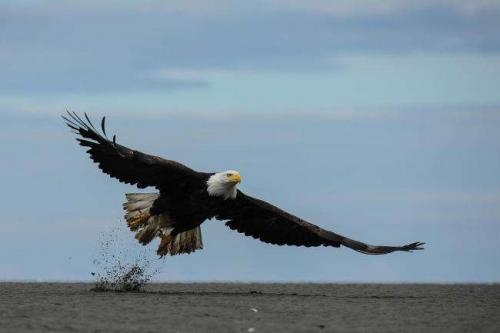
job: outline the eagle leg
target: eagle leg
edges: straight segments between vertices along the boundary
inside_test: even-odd
[[[157,250],[157,254],[160,256],[165,256],[169,251],[169,246],[173,239],[173,237],[169,234],[161,234],[160,237],[161,241],[159,246]]]
[[[129,228],[133,231],[137,230],[140,226],[147,224],[148,220],[151,216],[149,209],[136,215],[128,219],[127,221]]]

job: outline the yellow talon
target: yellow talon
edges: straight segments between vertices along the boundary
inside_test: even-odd
[[[147,222],[150,217],[149,211],[145,211],[132,218],[127,221],[129,226],[131,230],[135,230],[139,228],[141,226],[145,224],[147,224]]]
[[[158,255],[163,256],[167,254],[169,250],[169,245],[172,241],[173,239],[171,235],[166,235],[162,234],[161,236],[160,234],[161,241],[159,246],[157,252]]]

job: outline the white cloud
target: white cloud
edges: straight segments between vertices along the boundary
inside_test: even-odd
[[[80,0],[73,1],[53,0],[52,1],[42,0],[19,1],[7,0],[0,4],[0,7],[15,9],[21,8],[24,10],[33,9],[52,13],[57,12],[78,12],[88,10],[112,10],[117,12],[130,10],[138,12],[161,11],[167,13],[178,13],[196,16],[215,16],[238,7],[234,2],[227,0],[212,0],[208,1],[190,0],[171,0],[167,1],[145,0],[141,1],[123,0],[107,0],[103,1],[97,0],[88,0],[84,1]]]
[[[159,10],[167,12],[174,12],[193,15],[216,15],[221,14],[228,10],[234,8],[234,2],[229,0],[212,0],[208,1],[190,0],[178,0],[160,1],[154,0],[136,1],[111,0],[113,1],[107,1],[107,3],[111,2],[121,6],[125,5],[140,10],[148,11],[153,10]],[[92,1],[97,4],[103,3],[102,1]]]
[[[338,194],[333,194],[328,197],[326,201],[340,201],[388,201],[393,202],[397,201],[416,202],[451,203],[451,202],[463,204],[500,204],[500,190],[498,189],[436,189],[410,189],[408,190],[397,190],[381,192],[379,191],[374,192],[368,191],[349,192]]]
[[[495,0],[462,1],[448,0],[385,0],[381,1],[367,0],[358,0],[358,1],[344,0],[272,0],[273,5],[277,8],[285,8],[295,10],[300,10],[325,13],[342,16],[383,14],[390,14],[395,12],[408,10],[423,9],[431,7],[444,7],[453,9],[463,14],[473,14],[491,10],[500,11],[500,2]]]
[[[500,11],[500,2],[496,0],[478,0],[474,1],[458,0],[359,0],[355,1],[349,0],[282,0],[256,1],[250,2],[246,1],[212,0],[208,1],[196,0],[171,0],[167,1],[147,0],[140,1],[126,0],[89,0],[85,1],[79,0],[69,2],[60,0],[38,0],[22,1],[7,0],[0,4],[7,8],[44,8],[52,11],[87,10],[103,9],[108,11],[111,7],[115,10],[131,10],[139,12],[161,11],[167,13],[177,13],[196,16],[215,16],[238,13],[246,13],[250,10],[260,11],[265,10],[294,10],[318,13],[325,13],[342,16],[355,16],[389,14],[410,10],[441,7],[455,10],[465,15],[470,15],[483,12]]]
[[[236,70],[223,69],[211,68],[192,68],[181,67],[177,68],[171,68],[161,69],[151,75],[153,79],[181,82],[206,82],[216,77],[234,75],[239,72]]]

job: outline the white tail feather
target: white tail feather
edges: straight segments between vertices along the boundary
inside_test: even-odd
[[[178,234],[170,238],[168,242],[162,242],[159,247],[157,252],[160,256],[164,256],[168,254],[172,255],[183,254],[183,253],[188,254],[195,251],[199,249],[203,249],[203,244],[202,240],[201,227],[199,226],[197,227]],[[165,235],[163,237],[167,239],[168,235]]]
[[[167,254],[174,255],[184,253],[190,253],[203,248],[201,229],[199,226],[195,228],[175,235],[171,237],[169,236],[174,229],[175,223],[166,212],[158,215],[151,215],[150,209],[155,201],[160,195],[157,193],[126,193],[127,202],[123,206],[127,212],[125,216],[128,225],[132,231],[136,231],[136,238],[141,244],[145,245],[149,243],[156,237],[161,237],[162,240],[157,252],[161,257]]]
[[[159,193],[126,193],[127,202],[124,204],[124,208],[129,212],[131,212],[139,210],[143,210],[147,208],[149,209],[157,198],[159,197]]]

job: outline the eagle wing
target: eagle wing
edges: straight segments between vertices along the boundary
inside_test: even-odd
[[[226,225],[230,228],[244,234],[268,243],[280,245],[311,246],[328,246],[339,247],[343,245],[361,253],[374,255],[390,253],[396,251],[403,251],[422,250],[425,243],[417,242],[402,246],[374,246],[357,241],[324,229],[299,218],[284,211],[279,208],[261,200],[246,195],[240,191],[238,191],[237,197],[233,200],[227,202],[215,218],[222,220],[227,220]]]
[[[101,125],[101,132],[95,128],[86,113],[84,120],[76,114],[68,111],[66,116],[62,116],[68,126],[79,136],[77,140],[82,146],[89,147],[87,151],[93,161],[97,163],[99,167],[103,172],[124,183],[135,185],[140,188],[151,186],[161,189],[170,185],[177,186],[181,185],[186,182],[203,179],[203,174],[195,171],[180,163],[155,156],[146,154],[126,147],[116,143],[116,139],[115,135],[111,140],[107,138],[105,126],[105,117],[102,118]]]

